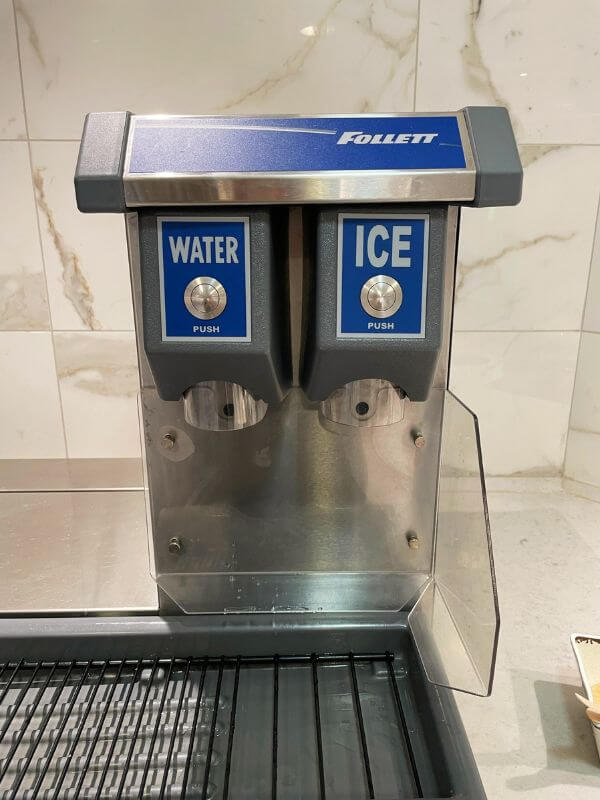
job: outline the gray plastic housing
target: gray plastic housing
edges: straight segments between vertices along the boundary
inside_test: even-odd
[[[302,371],[302,386],[307,396],[314,401],[323,401],[337,389],[352,381],[371,378],[384,379],[401,388],[412,401],[426,401],[431,386],[440,351],[442,338],[443,268],[445,257],[446,206],[402,205],[397,206],[338,207],[317,212],[314,275],[313,289],[309,303],[308,319],[314,321],[309,324]],[[338,249],[338,215],[349,211],[376,215],[378,210],[384,213],[425,213],[429,215],[429,240],[425,338],[338,338],[336,328]]]
[[[126,212],[123,178],[124,164],[131,112],[102,112],[88,114],[85,120],[75,176],[75,189],[77,204],[80,211],[91,212]]]
[[[518,150],[507,109],[503,107],[480,107],[472,106],[463,109],[471,143],[476,169],[476,178],[475,199],[471,205],[475,207],[490,207],[515,205],[520,202],[522,191],[523,172]]]
[[[85,121],[75,177],[75,187],[78,209],[83,212],[98,212],[121,213],[127,210],[124,180],[125,161],[132,114],[128,112],[101,112],[88,114]],[[478,207],[517,205],[521,198],[523,174],[520,160],[507,108],[470,106],[462,110],[467,128],[476,168],[476,183],[473,200],[465,200],[460,204]],[[228,202],[246,202],[245,187],[239,197],[235,197]],[[402,201],[402,197],[389,196],[389,202]],[[438,201],[447,200],[442,191]],[[276,192],[272,202],[277,203]]]
[[[157,212],[142,210],[139,215],[140,259],[144,337],[144,346],[159,396],[164,400],[179,400],[186,389],[201,381],[220,380],[237,383],[268,404],[275,404],[282,400],[290,385],[289,365],[289,342],[287,316],[285,259],[283,253],[277,252],[272,233],[276,226],[282,246],[288,233],[283,220],[274,227],[271,213],[266,210],[245,209],[228,208],[228,213],[248,216],[250,223],[251,296],[251,342],[230,342],[201,339],[190,341],[163,341],[162,335],[157,220]],[[214,216],[214,210],[182,209],[161,209],[158,215],[193,217]]]

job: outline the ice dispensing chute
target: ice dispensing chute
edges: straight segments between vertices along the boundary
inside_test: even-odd
[[[331,615],[398,620],[410,607],[409,626],[425,670],[431,681],[482,694],[490,691],[499,625],[477,420],[447,389],[460,206],[510,206],[520,200],[522,170],[506,110],[474,107],[457,112],[432,114],[247,117],[143,116],[122,113],[88,115],[76,175],[77,202],[81,211],[126,213],[141,376],[141,400],[155,575],[164,613],[315,616],[325,624]]]

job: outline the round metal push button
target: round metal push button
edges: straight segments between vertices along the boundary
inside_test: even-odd
[[[200,284],[193,289],[190,297],[191,303],[197,311],[203,314],[208,314],[214,311],[219,304],[219,293],[214,287],[208,284]]]
[[[191,314],[197,318],[204,320],[208,320],[213,319],[221,314],[226,307],[227,299],[227,295],[224,287],[219,281],[211,277],[197,277],[190,282],[187,286],[184,293],[184,302],[187,309]]]
[[[379,275],[373,277],[366,281],[361,290],[360,298],[362,307],[365,312],[371,316],[380,319],[389,317],[396,313],[402,304],[403,296],[402,289],[399,283],[393,278],[383,275]]]

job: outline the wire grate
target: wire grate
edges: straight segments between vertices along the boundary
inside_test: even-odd
[[[304,797],[410,798],[423,797],[410,731],[406,719],[392,654],[372,655],[322,655],[169,659],[78,662],[22,662],[0,665],[0,800],[51,800],[133,798],[269,798]]]

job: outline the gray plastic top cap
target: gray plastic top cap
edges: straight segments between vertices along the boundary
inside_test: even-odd
[[[75,189],[77,205],[81,212],[125,212],[127,209],[125,201],[123,181],[123,169],[131,112],[106,112],[104,113],[91,113],[86,116],[75,176]]]
[[[472,205],[476,207],[490,207],[515,205],[520,202],[522,191],[523,171],[507,108],[499,107],[467,107],[463,109],[470,137],[476,168],[476,194]]]
[[[106,212],[121,213],[127,211],[123,180],[124,166],[131,116],[130,112],[89,113],[86,118],[75,177],[75,187],[78,208],[84,212]],[[468,130],[476,168],[475,196],[473,201],[464,204],[478,207],[516,205],[521,199],[523,172],[507,109],[500,107],[466,107],[463,111]]]

